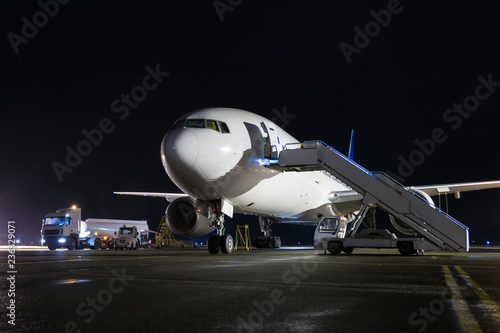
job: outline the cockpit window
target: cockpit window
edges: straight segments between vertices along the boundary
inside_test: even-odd
[[[207,120],[206,123],[207,127],[212,129],[216,131],[219,131],[219,129],[216,121],[212,120]]]
[[[218,132],[226,133],[230,133],[229,129],[226,123],[221,121],[214,120],[196,119],[182,119],[175,122],[171,129],[175,129],[184,127],[195,128],[209,128],[214,130]]]
[[[221,122],[220,120],[219,125],[220,123],[221,132],[224,133],[230,133],[229,129],[226,123],[225,122]]]
[[[183,125],[186,127],[202,128],[205,127],[205,120],[203,119],[187,119],[185,124]]]
[[[175,129],[183,127],[183,125],[185,121],[185,119],[181,119],[181,120],[176,121],[172,127],[171,129]]]

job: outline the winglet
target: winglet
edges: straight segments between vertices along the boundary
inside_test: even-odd
[[[354,136],[355,132],[352,128],[351,133],[349,148],[348,157],[351,160],[353,160],[354,144]]]

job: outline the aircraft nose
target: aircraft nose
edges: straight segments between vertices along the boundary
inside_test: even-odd
[[[187,129],[179,129],[168,132],[162,143],[162,154],[169,169],[180,169],[192,167],[195,163],[198,157],[199,147],[198,138],[194,133]]]

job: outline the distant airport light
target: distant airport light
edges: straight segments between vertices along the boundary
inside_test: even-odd
[[[19,244],[20,242],[20,240],[18,238],[16,241],[16,244]]]
[[[486,241],[486,245],[490,245],[490,241]]]

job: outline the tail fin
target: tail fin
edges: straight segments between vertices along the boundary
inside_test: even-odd
[[[348,157],[351,160],[353,160],[354,146],[354,136],[355,132],[352,128],[351,133],[349,148]]]

